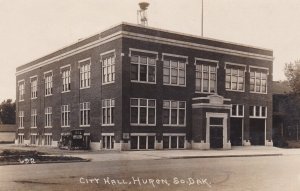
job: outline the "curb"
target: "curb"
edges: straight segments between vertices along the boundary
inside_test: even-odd
[[[207,156],[186,156],[170,157],[165,157],[168,159],[181,159],[198,158],[222,158],[239,157],[260,157],[277,156],[283,156],[283,154],[257,154],[253,155],[249,154],[250,155],[223,155]]]
[[[90,162],[93,160],[89,159],[84,159],[82,160],[72,160],[66,161],[68,160],[62,161],[42,161],[42,162],[40,161],[33,164],[24,164],[17,162],[11,162],[3,163],[1,164],[0,162],[0,166],[15,165],[29,165],[44,164],[59,163],[69,163],[84,162]]]

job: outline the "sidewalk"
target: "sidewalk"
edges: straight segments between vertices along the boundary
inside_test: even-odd
[[[93,161],[97,161],[134,160],[147,160],[170,159],[197,158],[213,158],[236,157],[255,157],[262,156],[266,157],[271,156],[294,155],[300,155],[300,149],[284,149],[275,147],[263,146],[244,146],[234,147],[230,150],[159,150],[137,151],[112,151],[108,150],[100,151],[89,151],[77,150],[73,151],[65,150],[61,150],[57,148],[49,147],[21,147],[16,145],[10,144],[0,144],[0,150],[5,149],[13,149],[32,150],[36,150],[42,152],[46,152],[50,154],[57,155],[71,156],[80,157],[86,159],[90,159]]]
[[[110,153],[108,152],[104,154],[98,153],[100,154],[73,154],[71,155],[80,157],[90,159],[93,161],[103,161],[124,160],[145,160],[150,159],[154,160],[163,159],[173,159],[196,158],[213,158],[236,157],[260,157],[258,156],[264,157],[271,156],[294,155],[300,155],[300,149],[283,149],[274,147],[256,146],[248,146],[246,147],[234,147],[230,150],[163,150],[141,151],[126,151]]]

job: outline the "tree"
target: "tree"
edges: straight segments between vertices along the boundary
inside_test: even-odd
[[[15,102],[12,102],[12,99],[7,99],[2,102],[0,106],[0,117],[1,123],[6,124],[15,124],[16,122],[16,106]]]
[[[286,62],[284,72],[287,79],[291,88],[293,93],[298,94],[300,93],[300,62],[298,59],[298,61],[287,63]]]
[[[288,136],[294,136],[294,139],[296,136],[298,141],[298,133],[299,135],[298,129],[300,121],[300,60],[297,61],[285,64],[285,68],[284,71],[286,78],[287,76],[288,83],[292,91],[291,93],[286,95],[284,100],[282,100],[285,112],[287,114],[285,117],[285,122],[288,124],[287,129],[290,135]]]

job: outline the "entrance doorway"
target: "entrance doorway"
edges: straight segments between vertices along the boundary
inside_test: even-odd
[[[228,117],[228,113],[223,113],[207,112],[206,115],[206,143],[209,143],[209,147],[212,148],[218,148],[229,149],[231,148],[231,144],[227,138],[227,129]]]
[[[223,128],[221,127],[212,126],[210,129],[210,147],[213,148],[223,148]]]
[[[230,121],[230,138],[232,146],[242,146],[242,141],[243,125],[243,118],[231,118]]]
[[[265,145],[265,119],[250,119],[250,137],[251,145]]]
[[[213,148],[223,148],[223,118],[211,117],[210,120],[210,147]]]

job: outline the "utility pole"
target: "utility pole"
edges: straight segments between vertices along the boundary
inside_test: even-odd
[[[203,25],[204,17],[203,19],[204,15],[204,6],[203,5],[204,5],[203,1],[205,0],[202,0],[202,12],[201,23],[201,35],[203,38],[203,30],[204,32],[203,27],[204,23]]]

